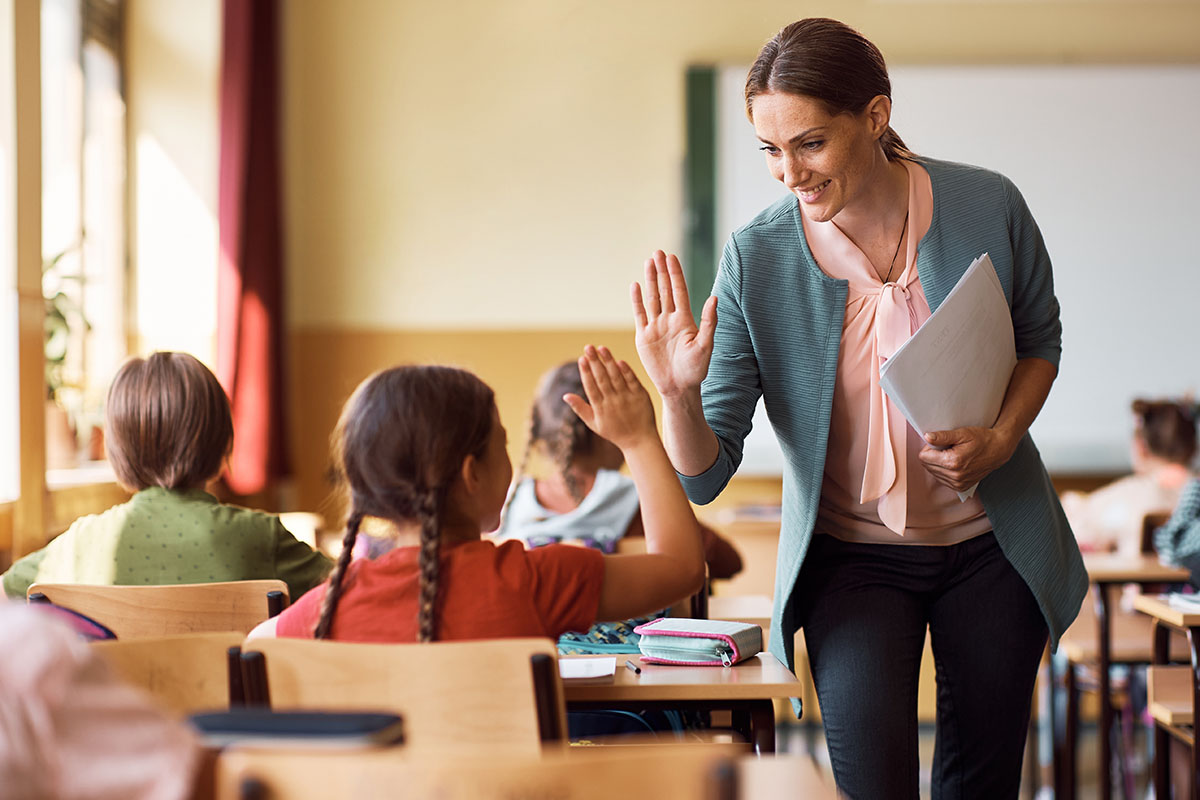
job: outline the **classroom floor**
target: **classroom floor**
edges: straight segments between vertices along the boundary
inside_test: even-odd
[[[832,781],[832,773],[820,726],[797,725],[780,725],[777,731],[777,751],[800,754],[812,754],[825,775]],[[1095,800],[1099,795],[1096,765],[1097,761],[1096,731],[1093,725],[1082,729],[1078,750],[1078,800]],[[1145,746],[1145,732],[1139,732],[1137,740],[1137,761],[1134,772],[1134,799],[1147,800],[1153,797],[1150,787],[1152,765]],[[922,725],[920,733],[921,795],[922,800],[930,797],[930,768],[932,764],[934,741],[933,725]],[[1036,793],[1024,777],[1020,797],[1024,799],[1051,800],[1054,791],[1047,787]],[[1120,798],[1124,796],[1118,782],[1113,780],[1113,798]],[[1045,769],[1045,780],[1050,781],[1049,764]]]

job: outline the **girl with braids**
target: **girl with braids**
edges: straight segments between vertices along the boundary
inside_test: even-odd
[[[645,501],[642,508],[648,553],[634,556],[605,556],[596,550],[558,545],[528,551],[518,542],[494,543],[481,535],[497,528],[512,474],[504,433],[490,388],[469,372],[440,366],[406,366],[383,370],[364,381],[346,404],[335,435],[338,460],[350,494],[350,509],[342,552],[327,584],[310,591],[277,617],[260,625],[250,636],[310,637],[352,641],[403,642],[525,636],[557,637],[567,630],[586,630],[596,619],[623,619],[656,610],[696,591],[704,581],[703,554],[696,521],[659,439],[650,398],[628,365],[614,359],[608,349],[588,347],[579,362],[584,394],[568,393],[562,399],[592,430],[621,449]],[[398,546],[375,559],[350,558],[360,529],[368,522],[390,526]]]
[[[501,522],[500,537],[520,539],[532,547],[563,541],[581,544],[613,554],[620,538],[643,536],[637,489],[632,480],[618,472],[625,460],[616,445],[593,432],[561,400],[563,394],[584,392],[577,362],[569,361],[543,374],[532,406],[526,448],[513,490]],[[736,549],[709,527],[700,525],[709,577],[730,578],[742,569],[742,561]],[[533,477],[525,477],[532,455],[542,466]]]

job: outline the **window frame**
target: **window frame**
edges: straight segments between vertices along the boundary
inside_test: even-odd
[[[41,19],[41,4],[17,1],[2,10],[11,15],[15,120],[13,160],[18,321],[17,368],[19,431],[19,495],[14,501],[0,504],[0,553],[7,551],[13,561],[39,548],[79,516],[100,511],[129,496],[111,479],[52,489],[46,470],[45,435],[45,361],[43,320],[45,311],[42,287]],[[124,0],[79,0],[84,20],[84,36],[118,48],[114,54],[121,73],[120,92],[125,95],[125,54],[119,38]],[[129,266],[130,187],[127,179],[122,191],[126,232],[124,270]],[[94,11],[118,10],[97,25]],[[128,154],[128,126],[123,133]],[[125,292],[128,311],[129,287]]]

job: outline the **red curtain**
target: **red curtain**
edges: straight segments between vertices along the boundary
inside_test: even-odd
[[[220,259],[218,281],[218,376],[231,398],[235,437],[226,483],[234,493],[245,495],[261,492],[288,471],[283,400],[283,317],[278,63],[278,5],[276,0],[224,0],[220,114],[219,210]]]

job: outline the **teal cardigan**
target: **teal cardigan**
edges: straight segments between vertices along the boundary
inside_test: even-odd
[[[817,518],[848,282],[828,277],[818,266],[805,240],[797,199],[788,194],[732,234],[725,247],[712,292],[718,297],[718,319],[711,365],[701,393],[706,420],[719,439],[718,460],[700,476],[680,476],[690,499],[703,505],[717,496],[737,469],[760,395],[785,457],[782,515],[769,650],[794,669],[793,638],[798,627],[791,599]],[[921,158],[933,185],[933,216],[929,230],[919,243],[918,271],[930,308],[935,311],[975,258],[988,251],[1012,312],[1017,358],[1039,357],[1058,365],[1061,348],[1061,328],[1049,257],[1036,224],[1016,187],[1003,175],[976,167]],[[1027,433],[1008,462],[982,480],[977,491],[1002,551],[1031,589],[1046,620],[1052,648],[1077,614],[1089,584],[1079,551],[1035,445]]]

